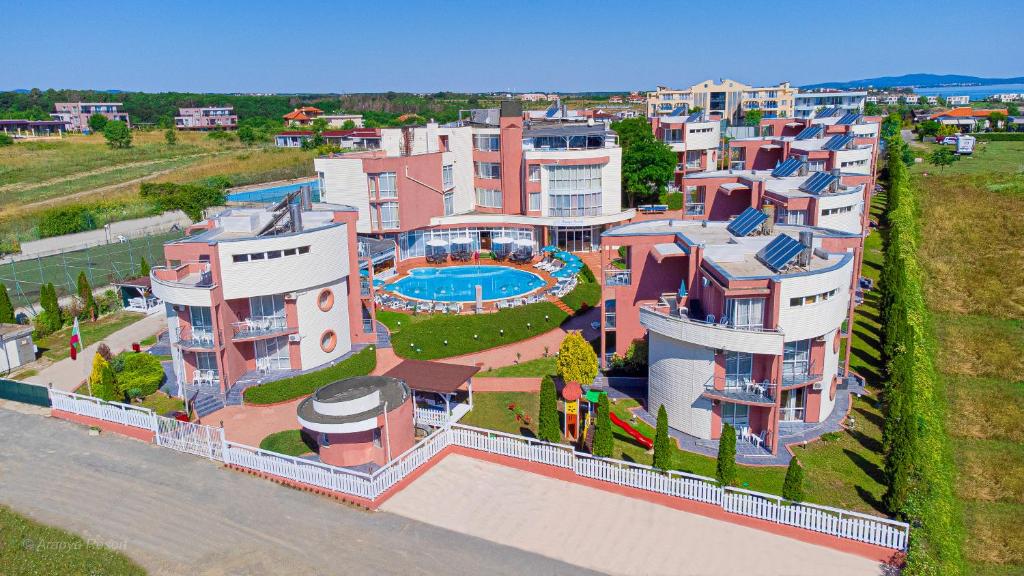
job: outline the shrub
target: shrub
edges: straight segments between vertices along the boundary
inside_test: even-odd
[[[40,238],[44,238],[94,230],[98,226],[96,218],[92,211],[86,206],[76,205],[50,209],[44,212],[38,221],[38,233]]]
[[[180,210],[194,221],[202,220],[204,211],[211,206],[223,205],[226,200],[223,190],[213,187],[188,184],[162,183],[145,182],[140,186],[140,197],[153,200],[158,210],[163,212],[167,211]]]
[[[5,133],[0,133],[0,147],[9,146],[14,144],[14,139],[9,134]]]
[[[112,366],[116,365],[115,372],[115,378],[118,390],[123,394],[130,396],[129,391],[136,389],[141,392],[136,396],[147,396],[157,391],[164,381],[165,375],[161,362],[154,356],[149,354],[130,352],[124,352],[117,356]]]
[[[716,477],[721,485],[726,486],[734,484],[736,477],[736,465],[735,461],[736,449],[736,432],[734,427],[726,422],[722,428],[717,459],[716,473]]]
[[[796,502],[800,502],[804,500],[803,479],[803,469],[798,459],[794,457],[790,461],[786,474],[782,490],[782,496],[787,499]]]
[[[109,362],[113,359],[112,353],[109,347],[102,341],[97,347],[96,353],[102,357]]]
[[[100,355],[95,354],[93,361],[92,371],[89,378],[89,382],[91,393],[94,397],[109,401],[118,400],[119,398],[117,387],[115,383],[114,374],[109,363]]]
[[[655,438],[653,446],[654,450],[653,463],[654,467],[664,470],[671,469],[672,457],[671,443],[668,432],[667,412],[664,405],[660,405],[658,413]]]
[[[540,391],[540,402],[538,420],[538,437],[542,440],[555,443],[560,442],[562,438],[559,416],[557,405],[558,400],[553,380],[550,375],[545,375],[542,380]]]
[[[90,319],[95,320],[99,314],[99,309],[86,275],[84,271],[81,271],[77,279],[77,285],[78,297],[81,303],[83,313]]]
[[[88,119],[88,127],[94,132],[99,133],[103,132],[109,120],[107,117],[101,114],[93,114]]]
[[[612,423],[610,417],[610,408],[608,394],[602,394],[598,403],[596,425],[594,436],[592,451],[594,455],[602,457],[612,457],[614,444],[613,439]]]
[[[587,342],[579,332],[570,332],[563,340],[558,353],[557,364],[559,373],[565,382],[574,381],[587,386],[592,383],[598,372],[597,356],[589,342]]]
[[[145,257],[140,258],[138,277],[148,277],[150,274],[150,266],[148,262]]]
[[[169,128],[165,131],[164,135],[166,143],[170,146],[174,146],[177,142],[177,138],[175,130],[173,128]]]
[[[36,329],[40,336],[49,334],[61,329],[64,323],[63,312],[59,305],[55,289],[52,283],[47,283],[42,286],[40,290],[40,304],[42,311],[36,318]]]
[[[245,403],[258,405],[278,403],[308,395],[323,385],[346,378],[369,374],[376,366],[375,349],[371,346],[359,352],[339,363],[321,370],[291,377],[246,389],[243,396]]]
[[[113,120],[106,123],[103,129],[103,134],[109,147],[117,149],[125,149],[131,147],[132,143],[132,136],[129,128],[125,122],[117,120]]]
[[[0,282],[0,323],[4,323],[11,324],[16,323],[16,318],[13,305],[10,299],[6,285]]]
[[[821,435],[821,440],[825,442],[831,442],[838,441],[841,437],[841,433],[837,432],[829,432]]]

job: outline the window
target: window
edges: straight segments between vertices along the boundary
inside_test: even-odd
[[[267,254],[260,252],[262,253],[254,253],[249,255],[250,260],[261,260],[265,259],[266,255]]]
[[[213,379],[217,381],[218,367],[216,361],[216,357],[215,353],[209,352],[197,352],[195,355],[195,366],[196,370],[200,370],[210,372],[214,375]]]
[[[327,330],[321,335],[320,342],[320,347],[324,352],[329,353],[333,351],[337,344],[337,337],[335,332],[331,330]]]
[[[396,173],[391,172],[377,174],[379,190],[379,196],[383,199],[392,199],[397,198],[396,179]]]
[[[274,250],[266,252],[267,258],[270,259],[281,258],[282,254],[281,250]]]
[[[808,172],[821,172],[825,170],[826,164],[824,160],[810,160],[807,164],[807,168]]]
[[[478,206],[492,208],[502,208],[502,195],[500,190],[496,189],[492,189],[476,188],[476,202]]]
[[[728,324],[736,328],[755,330],[763,329],[764,309],[764,298],[728,298],[726,301],[726,308],[728,319]]]
[[[212,332],[212,320],[210,307],[196,306],[189,306],[190,316],[190,322],[193,333],[200,332]]]
[[[736,404],[727,402],[722,404],[722,420],[723,424],[728,424],[732,425],[738,434],[742,432],[743,428],[749,427],[749,406],[742,404]]]
[[[549,216],[563,216],[574,217],[600,214],[602,202],[602,192],[601,165],[587,165],[553,166],[549,167]]]
[[[378,448],[382,447],[381,429],[376,427],[373,431],[373,445]]]
[[[795,307],[813,304],[834,298],[839,293],[837,288],[826,292],[799,297],[790,298],[790,306]]]
[[[496,151],[500,150],[500,136],[497,134],[475,134],[473,137],[474,145],[474,149],[481,151]]]
[[[322,311],[327,312],[333,307],[334,299],[333,291],[325,288],[319,294],[317,300],[318,308]]]
[[[795,225],[804,225],[806,221],[806,210],[790,210],[780,207],[776,213],[776,223]]]
[[[492,162],[474,162],[475,168],[475,173],[478,178],[500,179],[501,175],[500,164]]]
[[[753,358],[751,354],[743,352],[727,351],[726,358],[725,383],[726,387],[740,387],[744,386],[752,381],[752,364]]]
[[[320,436],[320,441],[319,443],[321,447],[326,447],[330,446],[329,435],[330,434],[325,433],[321,433]]]
[[[291,368],[288,347],[288,336],[280,336],[280,337],[254,341],[255,354],[257,366],[266,371],[288,370]]]
[[[528,210],[533,211],[537,211],[541,210],[541,192],[529,193],[529,199]]]
[[[529,181],[541,181],[541,166],[536,164],[529,166]]]
[[[245,262],[249,260],[249,258],[248,254],[236,254],[232,256],[232,261],[236,263],[241,262]]]
[[[675,143],[679,143],[683,142],[682,129],[663,129],[663,141],[668,144]]]
[[[443,189],[447,190],[454,187],[453,170],[453,165],[449,165],[442,166],[442,181]]]
[[[399,228],[399,221],[398,202],[385,202],[380,204],[380,229],[395,229]]]
[[[822,216],[828,216],[832,215],[852,212],[854,207],[852,206],[844,206],[846,207],[841,207],[824,209],[820,212]]]
[[[290,248],[292,249],[287,249],[283,250],[283,255],[286,256],[291,256],[296,254],[296,249],[294,248]]]
[[[299,254],[305,254],[309,253],[311,247],[307,246],[300,246],[297,250]]]
[[[444,215],[447,216],[454,214],[454,193],[450,191],[444,193],[443,197],[443,201]]]
[[[698,150],[691,150],[686,152],[686,168],[702,168],[702,151]]]
[[[685,192],[685,198],[684,196],[686,214],[693,216],[703,216],[705,212],[704,200],[705,186],[687,186]]]
[[[801,340],[797,341],[784,343],[783,372],[783,384],[786,385],[796,383],[806,379],[810,368],[810,340]]]
[[[250,317],[255,318],[265,318],[272,317],[285,318],[285,312],[284,301],[282,295],[278,294],[277,295],[255,296],[249,298],[250,312]]]

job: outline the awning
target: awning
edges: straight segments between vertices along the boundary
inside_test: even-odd
[[[657,262],[659,262],[664,258],[685,256],[687,253],[684,248],[677,243],[660,243],[653,246]]]
[[[720,189],[724,190],[725,192],[730,193],[734,191],[746,190],[750,189],[748,185],[736,182],[738,183],[728,183],[720,185]]]
[[[774,144],[764,144],[760,146],[760,148],[766,150],[772,150],[781,148],[781,146]]]
[[[521,238],[514,241],[517,246],[529,247],[533,247],[536,243],[534,241],[529,239]]]
[[[402,362],[383,375],[404,380],[410,388],[417,391],[449,394],[456,391],[479,371],[480,367],[421,360],[403,360]]]
[[[462,236],[460,237],[454,238],[450,241],[452,245],[453,244],[465,245],[466,244],[472,244],[473,240],[467,236]]]
[[[514,242],[513,238],[509,237],[501,236],[503,237],[498,237],[492,238],[492,244],[508,244]]]

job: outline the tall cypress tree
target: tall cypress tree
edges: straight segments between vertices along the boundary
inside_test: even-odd
[[[613,453],[613,436],[612,425],[610,417],[610,407],[607,394],[602,394],[598,403],[597,418],[592,450],[594,455],[604,457],[611,457]]]
[[[554,383],[550,375],[545,375],[541,383],[538,430],[538,437],[542,440],[556,443],[561,441],[562,437],[558,414],[557,401],[557,396]]]
[[[790,461],[785,478],[782,491],[782,496],[787,499],[796,502],[803,501],[804,497],[803,484],[803,469],[798,459],[794,457]]]
[[[16,318],[14,308],[9,296],[6,286],[0,282],[0,323],[16,323]]]
[[[140,258],[139,271],[139,277],[148,277],[150,273],[150,266],[147,261],[145,257]]]
[[[732,485],[736,479],[736,466],[735,462],[736,448],[736,432],[734,427],[726,422],[722,428],[717,461],[716,477],[720,483],[724,486]]]
[[[653,446],[654,450],[653,463],[654,467],[664,470],[670,469],[672,462],[672,451],[668,431],[667,412],[664,405],[661,405],[658,412],[656,432]]]
[[[59,330],[63,327],[64,320],[62,311],[60,307],[55,287],[52,283],[47,283],[46,299],[45,303],[40,302],[42,306],[47,314],[48,329],[52,332]]]
[[[98,307],[96,302],[90,285],[87,277],[84,271],[81,271],[77,279],[77,285],[78,295],[83,307],[83,313],[90,319],[95,320],[98,315]]]

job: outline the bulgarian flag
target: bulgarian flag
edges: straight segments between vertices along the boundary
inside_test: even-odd
[[[73,361],[77,358],[77,353],[83,349],[83,344],[81,338],[78,318],[76,317],[74,321],[73,327],[70,338],[70,355]]]

